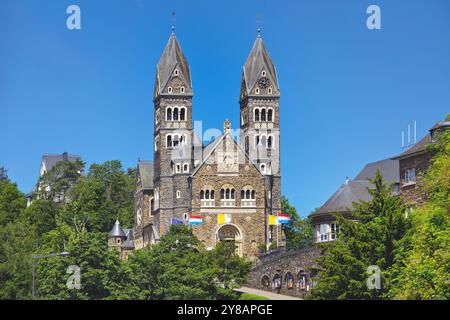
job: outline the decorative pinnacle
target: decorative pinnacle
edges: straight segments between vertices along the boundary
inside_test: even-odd
[[[261,36],[261,30],[259,27],[257,30],[257,37],[260,38]]]

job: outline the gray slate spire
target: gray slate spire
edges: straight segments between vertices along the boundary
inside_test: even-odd
[[[120,225],[119,221],[117,219],[113,227],[108,236],[110,238],[116,237],[127,238],[127,236],[124,231]]]
[[[166,88],[172,79],[176,76],[183,84],[185,88],[185,94],[192,95],[192,88],[190,72],[190,68],[186,58],[183,53],[174,32],[172,32],[157,66],[157,73],[155,87],[155,97],[162,94],[167,93]],[[178,75],[173,74],[176,68],[178,71]]]
[[[243,87],[245,95],[250,95],[257,84],[259,79],[262,77],[262,71],[266,71],[266,75],[270,80],[272,84],[273,94],[278,95],[279,91],[278,79],[275,67],[260,35],[258,34],[250,53],[243,67]]]

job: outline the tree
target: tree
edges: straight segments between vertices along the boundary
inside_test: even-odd
[[[122,281],[127,279],[123,264],[116,251],[109,250],[107,246],[107,235],[103,233],[84,231],[77,233],[67,225],[61,224],[45,236],[45,246],[41,247],[40,252],[41,254],[66,251],[71,254],[66,257],[56,257],[39,260],[37,271],[37,286],[40,299],[79,299],[83,300],[88,299],[105,299],[109,298],[113,295],[117,295],[117,291],[119,287],[123,287]],[[81,283],[80,289],[72,289],[67,286],[69,276],[66,269],[70,266],[80,267]]]
[[[450,299],[450,192],[450,131],[447,130],[435,137],[435,142],[427,147],[432,154],[431,164],[424,178],[424,185],[427,191],[427,202],[416,210],[411,210],[410,216],[412,227],[402,241],[402,245],[396,252],[396,263],[392,269],[392,282],[388,297],[396,299]]]
[[[389,268],[394,264],[394,251],[399,241],[403,236],[407,227],[404,216],[405,208],[401,199],[392,193],[393,186],[387,187],[380,173],[378,171],[375,178],[370,180],[375,187],[368,189],[373,199],[369,201],[360,201],[353,204],[354,210],[352,214],[357,222],[346,219],[341,215],[337,215],[341,233],[338,240],[324,245],[326,252],[324,256],[318,259],[319,267],[319,285],[311,292],[311,298],[316,299],[379,299],[388,291],[386,284],[390,282],[385,278],[381,290],[369,290],[365,284],[368,277],[367,270],[369,266],[375,265],[380,268],[384,277],[388,276]]]
[[[249,263],[234,254],[234,247],[230,245],[220,245],[210,252],[206,251],[190,229],[182,225],[171,226],[168,233],[162,237],[160,243],[135,252],[129,259],[128,266],[130,270],[131,280],[128,284],[126,290],[133,299],[174,299],[178,300],[185,299],[204,299],[233,298],[237,297],[232,290],[234,285],[238,285],[245,279],[249,269]]]
[[[0,226],[6,225],[7,223],[16,221],[26,206],[26,202],[25,195],[18,189],[16,184],[11,182],[9,179],[0,180]]]
[[[70,193],[71,202],[66,205],[61,212],[60,218],[67,224],[72,226],[79,231],[86,229],[89,231],[102,232],[108,232],[117,219],[126,227],[133,226],[134,217],[133,213],[134,203],[133,199],[134,181],[133,170],[124,171],[119,160],[113,161],[108,161],[103,164],[94,164],[90,167],[88,175],[80,178],[79,182],[73,187]]]
[[[48,171],[39,178],[38,187],[36,193],[38,199],[44,199],[64,203],[70,199],[66,199],[70,189],[74,186],[80,177],[84,167],[84,163],[78,158],[75,162],[65,161],[59,161]]]
[[[3,166],[1,167],[0,168],[0,181],[6,180],[8,179],[7,172],[7,168],[6,170]]]
[[[290,215],[292,219],[290,224],[283,225],[283,229],[286,237],[286,248],[302,249],[310,247],[313,245],[313,238],[312,226],[311,222],[309,218],[302,219],[297,212],[296,208],[290,204],[287,198],[284,195],[281,200],[282,208],[282,213]]]

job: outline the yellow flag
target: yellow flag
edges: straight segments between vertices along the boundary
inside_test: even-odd
[[[269,215],[269,225],[278,225],[277,216],[273,215]]]
[[[217,223],[219,224],[223,224],[230,223],[231,221],[231,214],[225,214],[221,213],[217,215]]]

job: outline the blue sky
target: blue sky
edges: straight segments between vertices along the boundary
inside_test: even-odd
[[[68,152],[81,155],[88,164],[119,158],[126,167],[135,166],[137,159],[152,159],[152,97],[156,64],[170,34],[172,12],[177,11],[176,33],[190,65],[195,94],[193,116],[195,120],[203,120],[203,127],[221,128],[227,116],[236,128],[239,118],[238,98],[242,66],[256,36],[256,15],[260,13],[263,38],[277,68],[281,90],[281,159],[283,192],[304,216],[324,202],[343,182],[346,176],[354,177],[366,163],[393,156],[401,151],[401,133],[412,121],[417,120],[419,138],[450,110],[450,2],[446,0],[341,0],[275,1],[229,1],[193,0],[189,1],[99,0],[43,1],[3,0],[0,15],[0,164],[6,166],[10,176],[24,192],[29,192],[36,181],[41,154]],[[369,4],[378,4],[382,11],[382,30],[371,31],[366,28],[366,10]],[[80,5],[82,13],[82,30],[71,31],[66,28],[66,8],[71,4]]]

